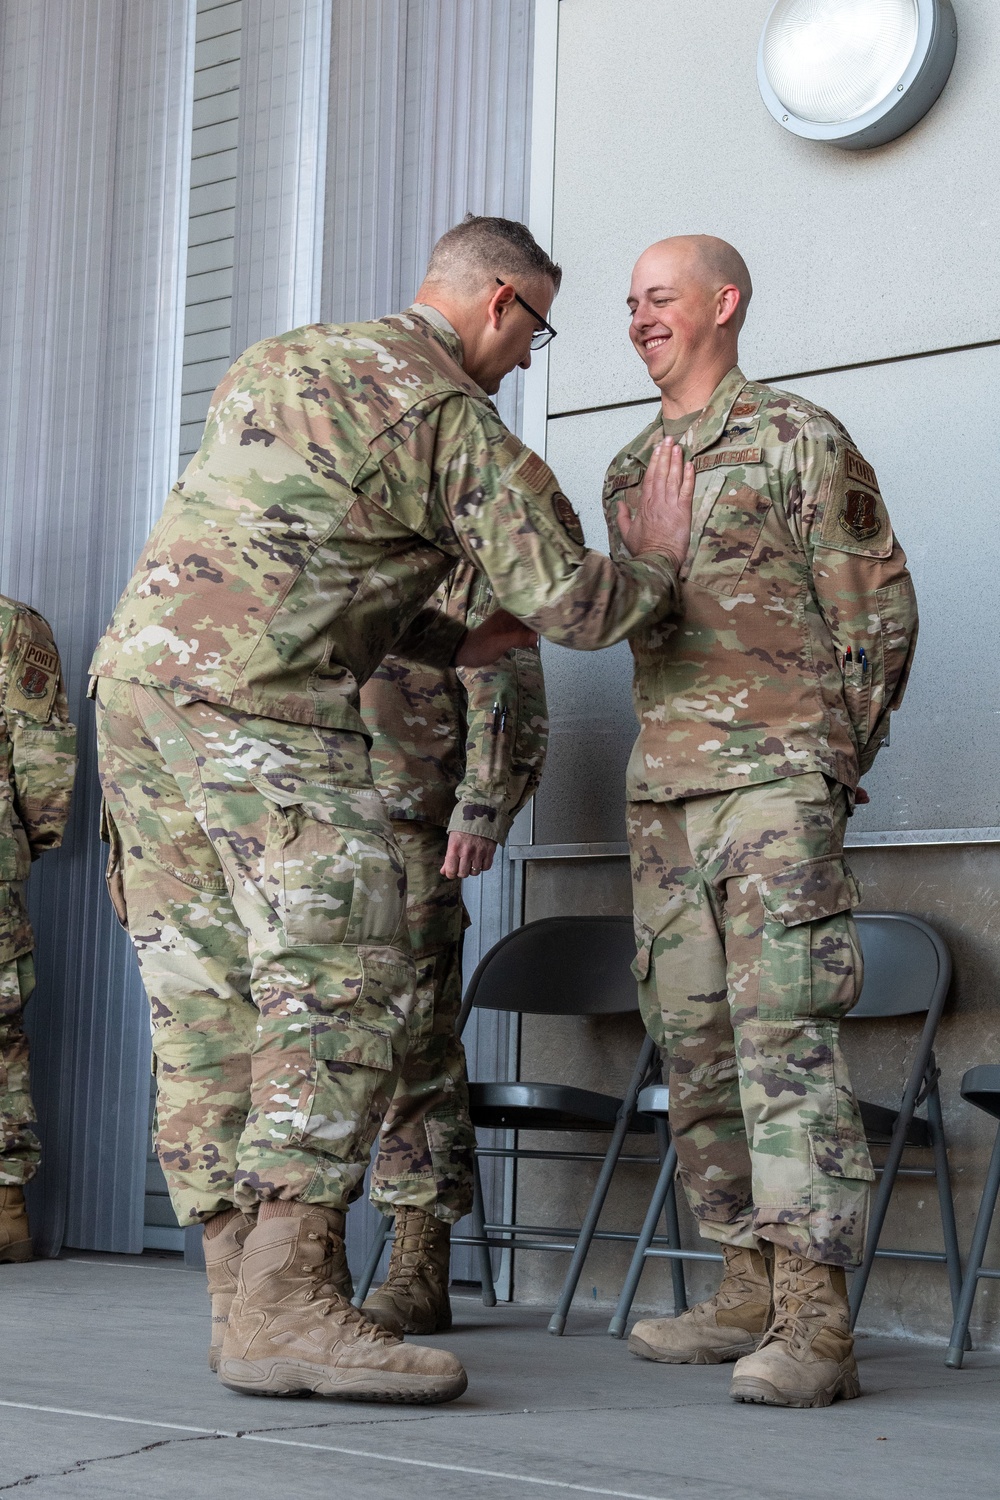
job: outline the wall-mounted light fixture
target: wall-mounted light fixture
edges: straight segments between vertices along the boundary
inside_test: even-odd
[[[957,25],[950,0],[776,0],[765,24],[758,50],[758,84],[767,109],[785,129],[806,138],[853,149],[882,145],[909,130],[933,105],[947,81],[956,53]]]

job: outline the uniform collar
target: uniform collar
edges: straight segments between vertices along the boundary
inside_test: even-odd
[[[729,419],[732,408],[747,382],[745,376],[738,366],[734,366],[719,384],[690,432],[690,456],[694,456],[715,444],[722,434]]]
[[[721,381],[703,410],[685,437],[684,445],[692,458],[718,441],[728,421],[733,407],[747,382],[743,372],[735,365]],[[628,458],[648,467],[654,449],[664,436],[660,411],[635,439],[628,450]]]
[[[409,315],[416,315],[431,327],[437,339],[445,348],[448,354],[464,369],[462,341],[459,335],[444,314],[431,305],[415,303],[407,310]]]

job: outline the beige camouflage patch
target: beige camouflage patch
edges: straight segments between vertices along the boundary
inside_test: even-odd
[[[19,653],[12,667],[5,708],[17,710],[42,723],[48,722],[59,686],[60,665],[57,653],[34,642],[28,642]]]

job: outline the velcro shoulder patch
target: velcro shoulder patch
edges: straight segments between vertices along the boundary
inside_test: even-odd
[[[572,542],[579,546],[585,546],[585,539],[582,525],[578,516],[567,497],[557,490],[552,497],[552,507],[556,518]]]
[[[719,467],[734,468],[761,463],[762,451],[760,447],[745,447],[736,449],[727,449],[698,455],[693,462],[697,474]]]
[[[34,720],[44,723],[49,719],[58,689],[60,677],[60,665],[57,653],[35,642],[27,642],[18,653],[11,667],[5,702],[5,708],[22,712]]]
[[[875,471],[852,447],[844,450],[843,467],[827,503],[820,532],[820,542],[833,549],[867,556],[883,558],[891,554],[894,542],[891,524],[879,491]]]

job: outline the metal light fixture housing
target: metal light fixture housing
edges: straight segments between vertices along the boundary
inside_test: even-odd
[[[957,47],[957,26],[951,0],[775,0],[760,38],[757,64],[758,84],[766,107],[779,124],[796,135],[850,149],[875,147],[897,138],[918,122],[936,101],[949,77]]]

